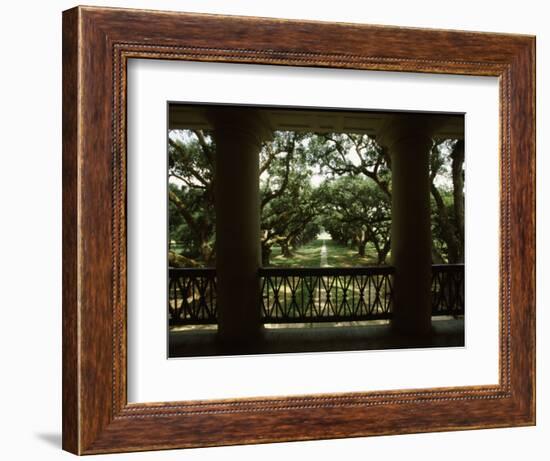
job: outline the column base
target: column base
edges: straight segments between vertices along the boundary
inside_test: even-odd
[[[425,328],[421,330],[404,326],[399,325],[391,324],[391,331],[392,335],[396,337],[405,344],[414,344],[414,347],[423,347],[432,345],[434,337],[434,327],[430,324],[428,328]]]
[[[235,355],[255,353],[255,351],[262,350],[265,340],[264,328],[263,326],[250,333],[237,335],[233,336],[229,336],[222,334],[218,331],[216,335],[216,345],[228,355]]]

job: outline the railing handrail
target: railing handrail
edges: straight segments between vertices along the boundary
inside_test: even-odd
[[[364,275],[393,274],[395,270],[393,266],[363,266],[359,267],[322,267],[302,268],[280,267],[264,267],[259,269],[259,275],[262,276],[266,275],[279,276],[319,276],[342,275]]]
[[[365,266],[343,267],[305,267],[301,268],[287,267],[263,267],[259,269],[259,275],[350,275],[391,274],[395,273],[395,267],[387,265],[379,266]],[[169,267],[170,274],[175,274],[198,275],[212,273],[216,272],[216,267],[184,268]],[[464,268],[464,263],[456,263],[452,264],[433,264],[432,269],[436,271],[451,271],[455,269]]]
[[[464,269],[464,263],[454,263],[452,264],[432,264],[432,270],[441,272],[446,271],[452,271],[456,269]]]
[[[216,276],[216,267],[187,268],[183,268],[169,267],[169,275],[191,276],[212,275]]]

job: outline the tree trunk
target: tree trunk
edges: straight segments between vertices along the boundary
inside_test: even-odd
[[[453,153],[451,154],[452,162],[453,197],[454,201],[454,213],[458,243],[457,262],[464,262],[464,175],[463,169],[464,159],[464,140],[459,140],[454,147]]]
[[[390,250],[391,247],[389,239],[382,247],[378,248],[377,249],[378,264],[381,265],[385,265],[387,256]]]
[[[364,241],[359,241],[358,246],[358,254],[360,257],[364,257],[365,255],[366,242]]]
[[[448,263],[454,263],[458,262],[459,256],[459,242],[457,241],[457,237],[454,231],[454,227],[450,220],[443,200],[436,186],[432,183],[430,187],[432,195],[435,201],[437,207],[438,213],[437,219],[441,229],[442,237],[447,246],[448,252]]]
[[[270,265],[270,261],[271,247],[267,245],[262,244],[261,248],[262,266],[266,267]]]
[[[178,268],[189,267],[201,267],[200,263],[192,259],[186,257],[182,255],[176,253],[170,250],[168,256],[169,262],[169,266]]]
[[[288,258],[292,257],[293,256],[290,250],[289,245],[287,241],[284,241],[280,244],[283,257]]]
[[[444,262],[443,258],[439,252],[436,248],[432,246],[432,263],[435,264],[440,264],[444,263]]]
[[[200,243],[200,250],[201,258],[207,266],[212,262],[212,249],[206,240],[202,240]]]

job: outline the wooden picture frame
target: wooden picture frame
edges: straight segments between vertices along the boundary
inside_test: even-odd
[[[63,449],[78,454],[85,454],[301,440],[531,425],[535,424],[535,38],[528,36],[390,27],[88,7],[79,7],[63,12]],[[500,99],[500,279],[499,385],[260,398],[128,404],[126,396],[126,237],[125,219],[126,63],[129,58],[181,60],[490,76],[499,77]]]

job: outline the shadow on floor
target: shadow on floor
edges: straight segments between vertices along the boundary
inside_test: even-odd
[[[38,433],[37,432],[36,437],[49,445],[53,446],[53,447],[61,449],[62,447],[62,434],[60,433]]]

